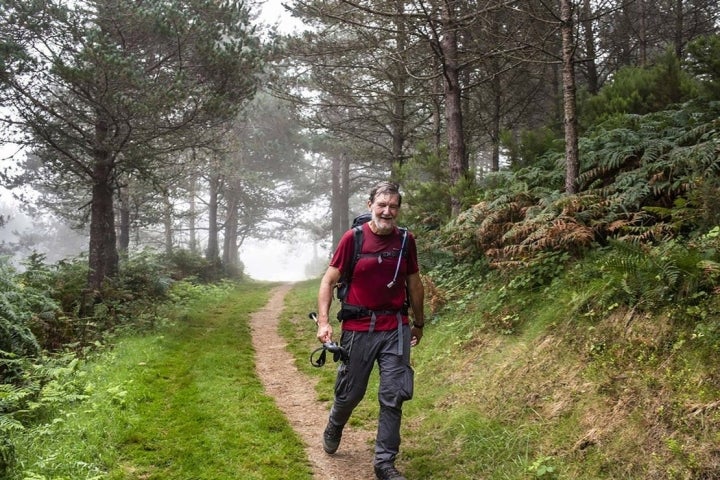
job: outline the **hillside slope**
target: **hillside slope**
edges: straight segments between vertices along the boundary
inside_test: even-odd
[[[505,287],[459,290],[430,321],[421,345],[413,350],[413,365],[416,371],[416,396],[406,404],[400,464],[408,478],[468,480],[543,478],[552,479],[720,479],[720,343],[702,337],[696,324],[680,316],[656,315],[615,307],[600,311],[577,309],[586,287],[558,281],[544,290],[510,295]],[[296,350],[298,364],[323,378],[318,387],[319,396],[329,400],[334,369],[309,369],[305,351],[314,344],[312,322],[302,321],[306,311],[314,309],[316,282],[298,283],[288,304],[285,334]],[[354,420],[371,429],[375,420],[375,394],[371,386]],[[428,305],[437,300],[429,278]]]

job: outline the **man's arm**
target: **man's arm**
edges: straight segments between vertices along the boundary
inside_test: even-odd
[[[412,338],[411,343],[413,346],[419,343],[423,334],[422,328],[425,322],[424,315],[424,288],[419,274],[417,272],[408,276],[407,281],[410,304],[413,314],[413,319]]]
[[[330,324],[329,313],[333,297],[333,290],[340,279],[341,273],[338,268],[330,266],[326,271],[321,281],[318,293],[318,326],[317,337],[320,342],[324,343],[332,340],[332,327]]]

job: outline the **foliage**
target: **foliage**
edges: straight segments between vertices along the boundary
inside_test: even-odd
[[[6,261],[0,262],[0,374],[0,431],[3,435],[22,430],[29,424],[43,419],[65,403],[78,401],[83,399],[82,383],[76,375],[81,364],[79,360],[100,347],[119,329],[135,332],[159,325],[159,305],[171,299],[177,309],[202,293],[200,288],[178,288],[172,295],[170,287],[185,276],[195,281],[207,275],[208,267],[205,261],[187,254],[168,259],[161,255],[145,252],[125,259],[120,277],[104,284],[103,303],[96,303],[86,290],[87,262],[80,258],[64,260],[52,265],[45,263],[44,255],[34,254],[25,260],[23,273],[16,273]],[[12,464],[14,446],[8,439],[0,445],[0,469]],[[192,285],[181,281],[180,285]]]
[[[15,140],[29,151],[13,179],[13,186],[31,186],[42,193],[35,203],[63,217],[90,223],[88,286],[99,292],[105,279],[118,274],[118,255],[115,238],[113,197],[120,187],[118,179],[138,177],[162,192],[190,161],[176,153],[214,143],[222,128],[254,93],[265,53],[252,26],[248,7],[241,1],[216,2],[205,0],[142,3],[95,1],[62,3],[43,9],[40,22],[31,13],[38,3],[12,1],[7,8],[13,18],[0,17],[0,29],[25,40],[32,68],[4,79],[9,87],[5,106],[11,113],[0,119],[18,130]]]
[[[557,468],[553,466],[554,457],[550,456],[545,456],[538,458],[528,467],[528,471],[534,475],[532,476],[536,478],[547,479],[552,479],[557,478]]]
[[[216,264],[198,253],[193,252],[187,249],[174,249],[171,254],[162,256],[158,259],[165,265],[168,277],[177,280],[194,278],[203,283],[206,283],[219,280],[221,275]]]
[[[421,346],[413,351],[416,377],[422,380],[422,393],[406,410],[411,419],[404,435],[406,471],[422,478],[614,478],[659,478],[693,478],[717,474],[718,387],[717,383],[720,334],[718,327],[718,229],[706,236],[685,242],[676,240],[653,246],[614,241],[553,273],[552,280],[534,291],[520,279],[533,277],[527,269],[503,278],[493,271],[478,285],[467,281],[467,264],[458,262],[456,269],[439,269],[431,273],[437,285],[458,285],[467,282],[467,288],[457,288],[454,297],[429,325]],[[426,444],[430,437],[449,458],[437,455],[437,447]],[[471,409],[473,420],[458,413]],[[473,439],[486,438],[480,449]],[[505,438],[500,432],[513,431],[512,438]],[[497,460],[506,456],[516,458],[515,462]],[[461,301],[472,293],[471,301]]]
[[[561,154],[547,154],[541,164],[511,172],[500,172],[489,176],[480,183],[482,201],[463,212],[440,229],[429,241],[431,250],[448,252],[467,265],[487,257],[489,267],[509,268],[524,277],[523,271],[542,282],[550,281],[565,261],[582,256],[596,245],[604,245],[613,239],[649,244],[672,238],[697,238],[720,221],[720,205],[717,201],[720,129],[720,103],[698,104],[690,102],[679,109],[643,115],[617,115],[594,127],[580,142],[583,161],[579,181],[582,188],[579,194],[569,196],[561,192],[562,185]],[[539,275],[536,269],[546,273]]]
[[[602,258],[592,269],[593,274],[603,283],[604,287],[595,300],[599,304],[609,305],[620,304],[641,311],[658,311],[673,305],[694,305],[707,299],[720,285],[720,256],[717,243],[701,245],[696,242],[686,243],[673,240],[669,240],[656,246],[614,241],[606,251]]]
[[[519,132],[514,132],[511,130],[504,130],[501,134],[501,144],[506,150],[507,157],[510,164],[510,168],[514,170],[535,165],[545,154],[551,151],[561,151],[563,147],[558,132],[546,127],[542,127],[531,130],[523,130]]]
[[[13,268],[8,264],[6,260],[0,259],[0,381],[6,381],[11,380],[18,375],[13,359],[19,357],[25,357],[36,356],[40,351],[40,347],[30,328],[32,316],[54,311],[55,306],[49,298],[32,286],[25,286],[17,277]]]
[[[618,113],[640,115],[663,110],[671,106],[692,99],[697,88],[693,80],[685,71],[680,68],[680,63],[673,53],[668,52],[657,61],[655,65],[646,68],[629,66],[621,69],[614,75],[612,81],[605,85],[597,95],[589,98],[586,104],[580,106],[582,123],[586,126],[594,125]]]
[[[688,57],[686,61],[689,71],[697,78],[701,85],[704,97],[709,100],[720,100],[720,36],[716,35],[701,36],[687,45]]]
[[[419,152],[398,168],[398,179],[406,193],[403,199],[403,219],[415,232],[435,230],[445,223],[450,216],[450,197],[449,193],[450,183],[449,174],[446,167],[446,159],[441,155],[434,154],[425,146],[421,146]]]
[[[82,364],[73,354],[51,357],[47,356],[31,362],[27,359],[18,359],[18,363],[22,364],[22,376],[15,379],[15,383],[0,383],[0,436],[3,440],[0,444],[0,473],[7,473],[15,463],[16,448],[14,440],[19,435],[25,434],[31,426],[38,423],[51,422],[55,419],[58,411],[64,406],[83,401],[87,398],[84,391],[85,383],[80,369]]]

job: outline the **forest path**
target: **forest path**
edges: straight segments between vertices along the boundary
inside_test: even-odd
[[[279,318],[284,306],[284,297],[292,288],[292,284],[284,284],[273,289],[268,302],[265,307],[253,314],[250,321],[257,373],[268,395],[273,397],[279,409],[283,411],[289,422],[304,443],[308,458],[312,466],[315,479],[330,480],[366,480],[374,478],[372,463],[373,453],[371,443],[374,433],[349,426],[345,428],[340,448],[336,454],[328,455],[322,450],[321,439],[329,413],[326,404],[318,400],[315,388],[317,382],[296,368],[294,358],[285,348],[287,344],[278,332]]]

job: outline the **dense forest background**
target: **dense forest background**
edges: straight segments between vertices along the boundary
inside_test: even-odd
[[[399,180],[405,194],[402,220],[418,237],[433,312],[492,285],[511,298],[542,290],[580,262],[592,260],[603,287],[576,292],[578,314],[589,315],[621,305],[633,313],[677,307],[709,351],[717,355],[720,335],[715,306],[719,279],[720,5],[710,0],[626,1],[370,1],[329,0],[287,1],[286,10],[303,28],[283,34],[257,21],[257,5],[236,0],[112,1],[3,0],[0,4],[0,141],[7,146],[0,183],[15,193],[17,205],[39,222],[35,232],[19,232],[0,246],[6,258],[0,266],[0,377],[5,397],[0,403],[0,431],[10,431],[32,419],[26,405],[38,399],[48,371],[33,371],[36,360],[69,350],[78,355],[124,324],[139,329],[153,325],[153,306],[176,281],[210,282],[244,276],[239,254],[248,239],[306,239],[332,247],[363,207],[365,191],[379,178]],[[86,243],[82,255],[61,258],[60,240],[67,239],[66,227]],[[499,304],[494,327],[512,333],[524,320]],[[306,266],[309,277],[322,272],[325,258]],[[9,463],[11,445],[0,445],[1,460]],[[0,211],[0,228],[15,214]]]

